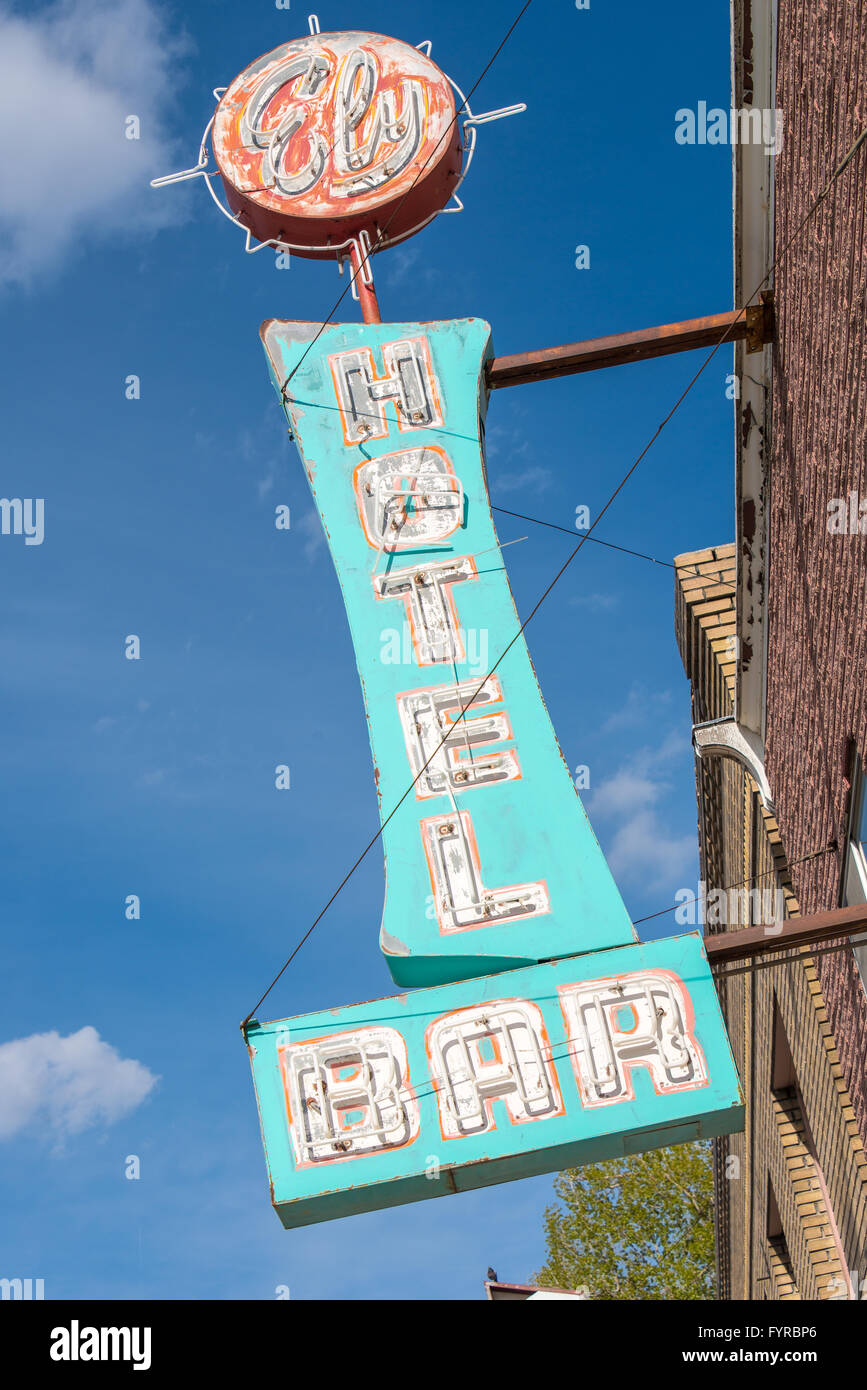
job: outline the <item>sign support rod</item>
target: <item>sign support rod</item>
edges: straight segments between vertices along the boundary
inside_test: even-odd
[[[695,319],[493,359],[488,372],[488,382],[491,389],[524,384],[716,345],[728,330],[729,341],[747,340],[747,352],[759,351],[774,338],[772,296],[765,295],[761,304]]]
[[[364,322],[378,324],[382,322],[368,257],[363,260],[357,244],[354,240],[350,250],[350,261],[351,271],[358,294],[359,302]],[[365,260],[368,278],[370,283],[365,280]]]
[[[837,938],[853,936],[867,929],[867,904],[858,904],[785,921],[770,927],[762,925],[727,931],[704,937],[704,945],[709,964],[714,964],[776,953],[804,945],[816,945]]]

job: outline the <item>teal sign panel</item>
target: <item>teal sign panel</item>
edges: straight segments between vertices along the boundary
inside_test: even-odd
[[[274,1205],[286,1228],[508,1181],[675,1143],[737,1131],[743,1128],[744,1106],[701,936],[692,934],[603,951],[276,1022],[250,1022],[247,1034]]]
[[[581,804],[545,708],[523,636],[510,645],[520,626],[493,524],[484,473],[485,366],[491,355],[490,325],[476,318],[434,323],[318,324],[270,319],[261,329],[271,371],[302,456],[343,592],[367,709],[383,827],[387,890],[379,941],[399,987],[438,984],[635,942],[633,927]]]

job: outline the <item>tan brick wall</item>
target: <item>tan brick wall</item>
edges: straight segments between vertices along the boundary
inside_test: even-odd
[[[847,1269],[867,1278],[867,1162],[814,960],[806,950],[797,950],[769,968],[738,970],[718,980],[720,997],[747,1103],[745,1133],[717,1141],[715,1160],[717,1254],[721,1297],[737,1299],[781,1299],[829,1297],[842,1292]],[[780,888],[786,917],[800,915],[779,826],[762,804],[752,778],[732,759],[715,757],[698,762],[702,876],[710,889],[738,885]],[[677,557],[675,595],[676,634],[691,687],[694,722],[730,715],[734,696],[734,658],[728,639],[734,629],[734,546],[724,546]],[[772,1083],[775,1000],[784,1026],[797,1075],[797,1092],[774,1094]],[[769,1185],[773,1187],[783,1229],[778,1237],[768,1235]],[[708,932],[743,925],[750,903],[739,899],[737,919],[706,928]]]

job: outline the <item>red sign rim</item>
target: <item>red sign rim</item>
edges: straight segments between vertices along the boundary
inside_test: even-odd
[[[366,233],[374,250],[403,239],[426,224],[445,206],[461,178],[462,139],[451,82],[426,54],[402,41],[368,31],[338,31],[293,39],[251,62],[226,89],[215,111],[212,147],[231,211],[257,241],[284,243],[302,255],[328,257],[345,256],[349,241]]]

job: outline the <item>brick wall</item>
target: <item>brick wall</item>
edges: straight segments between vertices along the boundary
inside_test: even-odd
[[[867,503],[867,150],[863,147],[776,273],[777,342],[774,347],[768,585],[768,667],[766,765],[790,862],[837,838],[841,851],[793,868],[795,887],[804,913],[837,906],[848,813],[847,747],[853,739],[867,763],[867,536],[828,533],[828,502],[855,492]],[[867,6],[857,0],[780,0],[778,11],[777,106],[783,110],[783,138],[775,170],[775,241],[778,254],[867,120]],[[817,959],[828,1015],[863,1142],[867,1143],[867,1070],[864,1065],[867,1002],[850,952]]]
[[[718,975],[717,986],[746,1101],[745,1131],[715,1143],[716,1232],[719,1297],[735,1299],[788,1299],[844,1296],[849,1269],[867,1278],[867,1161],[817,965],[807,949],[798,949],[772,966]],[[709,757],[697,763],[697,783],[702,876],[710,888],[742,885],[780,888],[786,917],[800,915],[780,826],[761,802],[752,777],[731,758]],[[722,546],[676,558],[675,617],[677,640],[691,685],[693,717],[695,723],[732,713],[734,666],[730,638],[734,630],[734,546]],[[785,1089],[774,1089],[774,1041],[778,1017],[791,1053],[796,1081]],[[737,902],[738,915],[707,931],[733,929],[750,921],[750,904]],[[768,1223],[773,1197],[782,1230],[772,1231]]]

